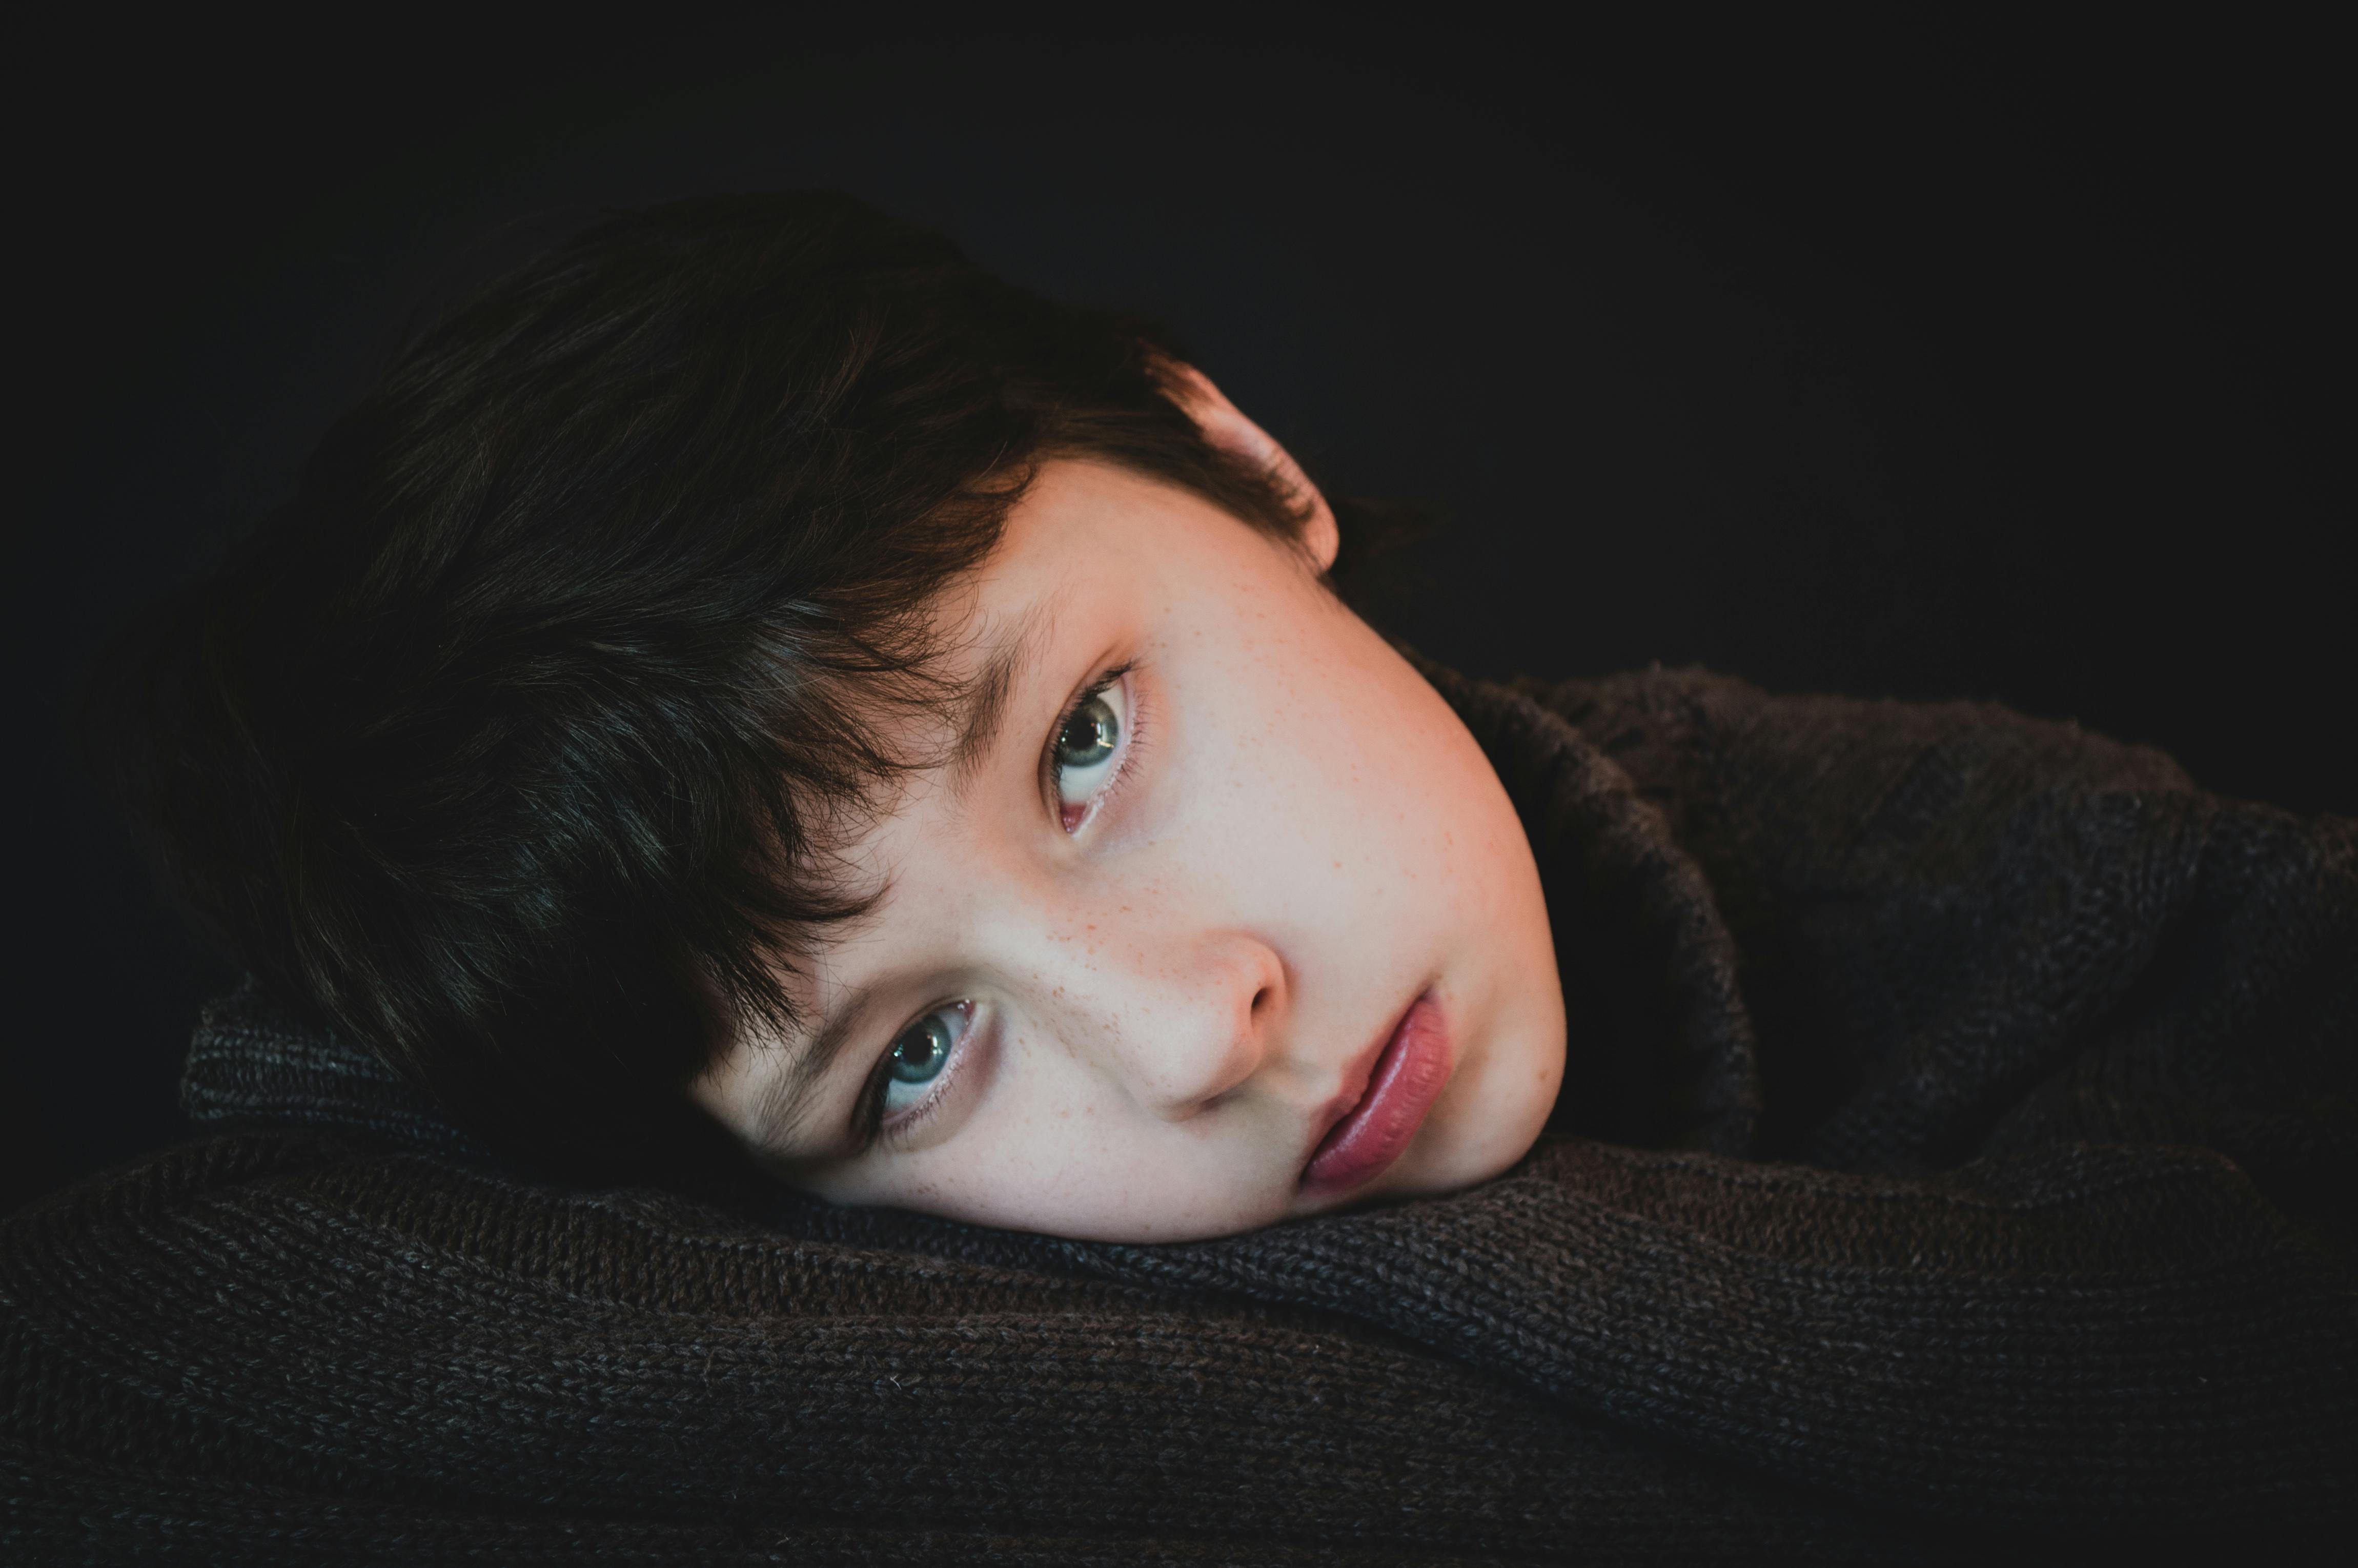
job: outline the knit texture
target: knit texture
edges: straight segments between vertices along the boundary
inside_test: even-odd
[[[538,1180],[453,1127],[361,1047],[304,1034],[249,992],[209,1009],[189,1054],[188,1106],[211,1135],[72,1189],[0,1223],[0,1553],[10,1561],[1372,1563],[1960,1561],[2072,1551],[2091,1538],[2282,1541],[2350,1522],[2357,1468],[2358,825],[2209,797],[2160,755],[1989,708],[1783,697],[1691,671],[1502,689],[1426,666],[1498,767],[1540,857],[1574,1030],[1563,1101],[1539,1149],[1505,1177],[1465,1193],[1174,1247],[1092,1245],[827,1206],[786,1191],[579,1190]]]

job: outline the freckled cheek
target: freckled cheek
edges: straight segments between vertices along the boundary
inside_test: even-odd
[[[1171,1169],[1152,1139],[1117,1135],[1086,1107],[1052,1109],[1032,1119],[1024,1137],[974,1162],[974,1167],[927,1184],[929,1191],[917,1204],[955,1218],[1006,1227],[1080,1234],[1131,1223],[1161,1223],[1174,1205],[1199,1202],[1197,1173]]]
[[[1044,1020],[1020,1024],[1005,1045],[986,1098],[957,1137],[925,1154],[922,1173],[936,1194],[967,1206],[974,1218],[1021,1226],[1090,1184],[1119,1174],[1128,1143],[1120,1134],[1119,1118],[1070,1046]]]
[[[1249,1227],[1282,1217],[1293,1197],[1290,1164],[1271,1161],[1269,1128],[1242,1119],[1217,1130],[1205,1124],[1187,1130],[1145,1119],[1079,1056],[1055,1041],[1043,1041],[1038,1059],[1014,1064],[1017,1076],[993,1088],[995,1101],[946,1143],[913,1158],[888,1178],[889,1188],[851,1195],[853,1201],[903,1206],[968,1222],[1065,1234],[1137,1239]]]

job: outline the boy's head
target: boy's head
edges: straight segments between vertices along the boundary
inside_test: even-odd
[[[610,221],[485,292],[421,340],[319,448],[293,503],[126,647],[114,668],[123,775],[193,912],[278,995],[387,1052],[478,1126],[579,1169],[656,1172],[706,1157],[719,1126],[791,1178],[828,1195],[1064,1234],[1147,1238],[1230,1231],[1371,1195],[1461,1186],[1519,1158],[1548,1113],[1562,1065],[1563,1018],[1535,868],[1510,806],[1472,739],[1429,686],[1325,589],[1336,520],[1293,464],[1143,323],[1042,301],[980,274],[942,240],[834,196],[773,196],[692,202]]]

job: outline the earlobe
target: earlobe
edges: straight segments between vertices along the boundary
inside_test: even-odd
[[[1167,365],[1172,390],[1213,445],[1244,459],[1273,476],[1297,503],[1306,504],[1308,513],[1299,542],[1322,574],[1332,568],[1339,548],[1339,531],[1331,505],[1288,451],[1238,410],[1201,371],[1175,361]]]
[[[1324,574],[1333,568],[1339,553],[1339,527],[1331,506],[1314,486],[1313,492],[1316,497],[1314,513],[1304,529],[1303,544],[1314,558],[1320,573]]]

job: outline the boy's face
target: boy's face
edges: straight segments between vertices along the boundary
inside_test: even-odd
[[[1440,696],[1317,580],[1313,562],[1189,492],[1106,465],[1060,460],[1043,469],[972,587],[949,611],[966,676],[1003,668],[995,724],[969,724],[955,760],[912,780],[889,814],[852,840],[849,864],[883,895],[794,982],[810,1027],[792,1039],[743,1041],[695,1087],[697,1098],[795,1183],[838,1201],[899,1206],[992,1226],[1087,1238],[1160,1241],[1224,1235],[1368,1199],[1447,1191],[1495,1175],[1526,1152],[1551,1110],[1563,1071],[1565,1020],[1538,874],[1522,828],[1484,754]]]

